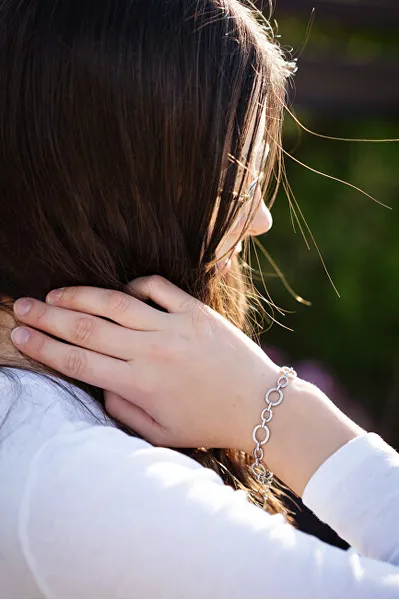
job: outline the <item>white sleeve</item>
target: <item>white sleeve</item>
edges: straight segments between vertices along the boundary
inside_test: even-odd
[[[321,520],[327,523],[356,550],[362,555],[399,566],[399,454],[380,437],[374,433],[368,433],[354,439],[342,447],[324,462],[312,477],[305,488],[302,500]]]
[[[399,569],[389,564],[358,556],[330,546],[289,526],[282,515],[271,516],[247,501],[245,493],[225,486],[218,475],[187,457],[169,449],[155,447],[109,427],[90,427],[58,435],[46,443],[33,459],[20,512],[19,534],[26,560],[44,596],[51,598],[206,598],[399,597]],[[399,509],[392,507],[391,526],[383,535],[390,536]],[[393,489],[386,489],[386,496],[392,495]],[[327,502],[334,503],[337,498],[331,497]]]

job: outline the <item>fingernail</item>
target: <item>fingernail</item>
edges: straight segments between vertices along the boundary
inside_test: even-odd
[[[21,345],[25,344],[28,340],[30,336],[30,331],[27,329],[20,327],[18,327],[11,332],[11,337],[13,342],[17,345]]]
[[[47,295],[46,300],[49,304],[56,304],[60,299],[64,290],[64,288],[60,288],[52,291]]]
[[[27,298],[21,298],[23,299],[18,299],[14,304],[14,310],[17,315],[22,316],[26,315],[29,311],[33,305],[33,301],[31,299]]]

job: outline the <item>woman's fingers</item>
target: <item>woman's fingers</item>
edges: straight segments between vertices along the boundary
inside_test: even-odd
[[[143,300],[151,300],[171,313],[185,312],[192,307],[200,304],[200,302],[169,281],[160,276],[156,275],[154,276],[144,277],[136,279],[129,283],[125,288],[130,293]]]
[[[78,346],[83,347],[116,358],[124,360],[132,360],[138,351],[142,352],[145,341],[144,336],[149,335],[142,332],[138,332],[90,315],[62,308],[52,306],[31,298],[24,298],[14,302],[14,311],[18,320],[37,329],[44,331]]]
[[[132,329],[144,331],[154,331],[164,328],[165,322],[166,314],[151,307],[140,300],[126,293],[118,291],[84,286],[74,287],[64,288],[60,290],[54,290],[47,295],[46,302],[53,305],[107,318],[125,327]]]
[[[29,328],[19,327],[13,331],[11,336],[15,346],[26,355],[73,379],[77,379],[100,388],[112,390],[122,396],[129,393],[132,398],[132,366],[126,362],[104,356],[94,352],[62,343],[51,338],[40,332]]]

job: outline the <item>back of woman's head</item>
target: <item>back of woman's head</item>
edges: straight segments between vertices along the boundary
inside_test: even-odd
[[[231,157],[240,158],[252,122],[254,126],[245,166],[250,164],[261,123],[265,123],[265,148],[270,145],[264,191],[272,179],[279,147],[287,65],[268,32],[238,0],[0,0],[0,300],[29,296],[41,299],[54,287],[82,284],[118,288],[138,276],[159,273],[230,317],[227,296],[220,293],[223,282],[216,274],[215,261],[217,249],[240,210],[239,194],[246,182],[246,173]]]
[[[261,28],[237,0],[19,0],[0,3],[0,294],[14,299],[26,295],[41,298],[53,287],[79,284],[118,287],[137,276],[160,273],[196,295],[205,295],[216,270],[210,268],[217,248],[234,216],[233,192],[239,167],[231,162],[226,172],[228,153],[239,157],[252,116],[256,122],[254,140],[265,103],[267,107],[266,135],[272,148],[277,144],[284,93],[285,65],[276,46],[269,42]],[[218,206],[218,215],[212,235],[208,235],[210,222]],[[222,194],[218,197],[222,173],[227,173]]]

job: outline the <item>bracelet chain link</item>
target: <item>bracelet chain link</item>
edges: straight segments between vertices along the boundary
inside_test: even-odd
[[[270,388],[265,395],[266,408],[261,411],[261,423],[254,428],[252,435],[253,440],[256,445],[253,454],[255,461],[251,466],[252,472],[260,484],[265,486],[263,509],[266,507],[270,490],[274,475],[262,462],[264,454],[262,446],[266,444],[270,437],[270,430],[268,425],[273,417],[273,407],[277,406],[283,401],[284,395],[283,390],[288,386],[289,382],[297,376],[296,372],[293,368],[285,366],[281,368],[276,387]],[[264,431],[264,438],[259,441],[258,436],[259,429]],[[269,397],[274,393],[278,394],[278,398],[273,402]]]

